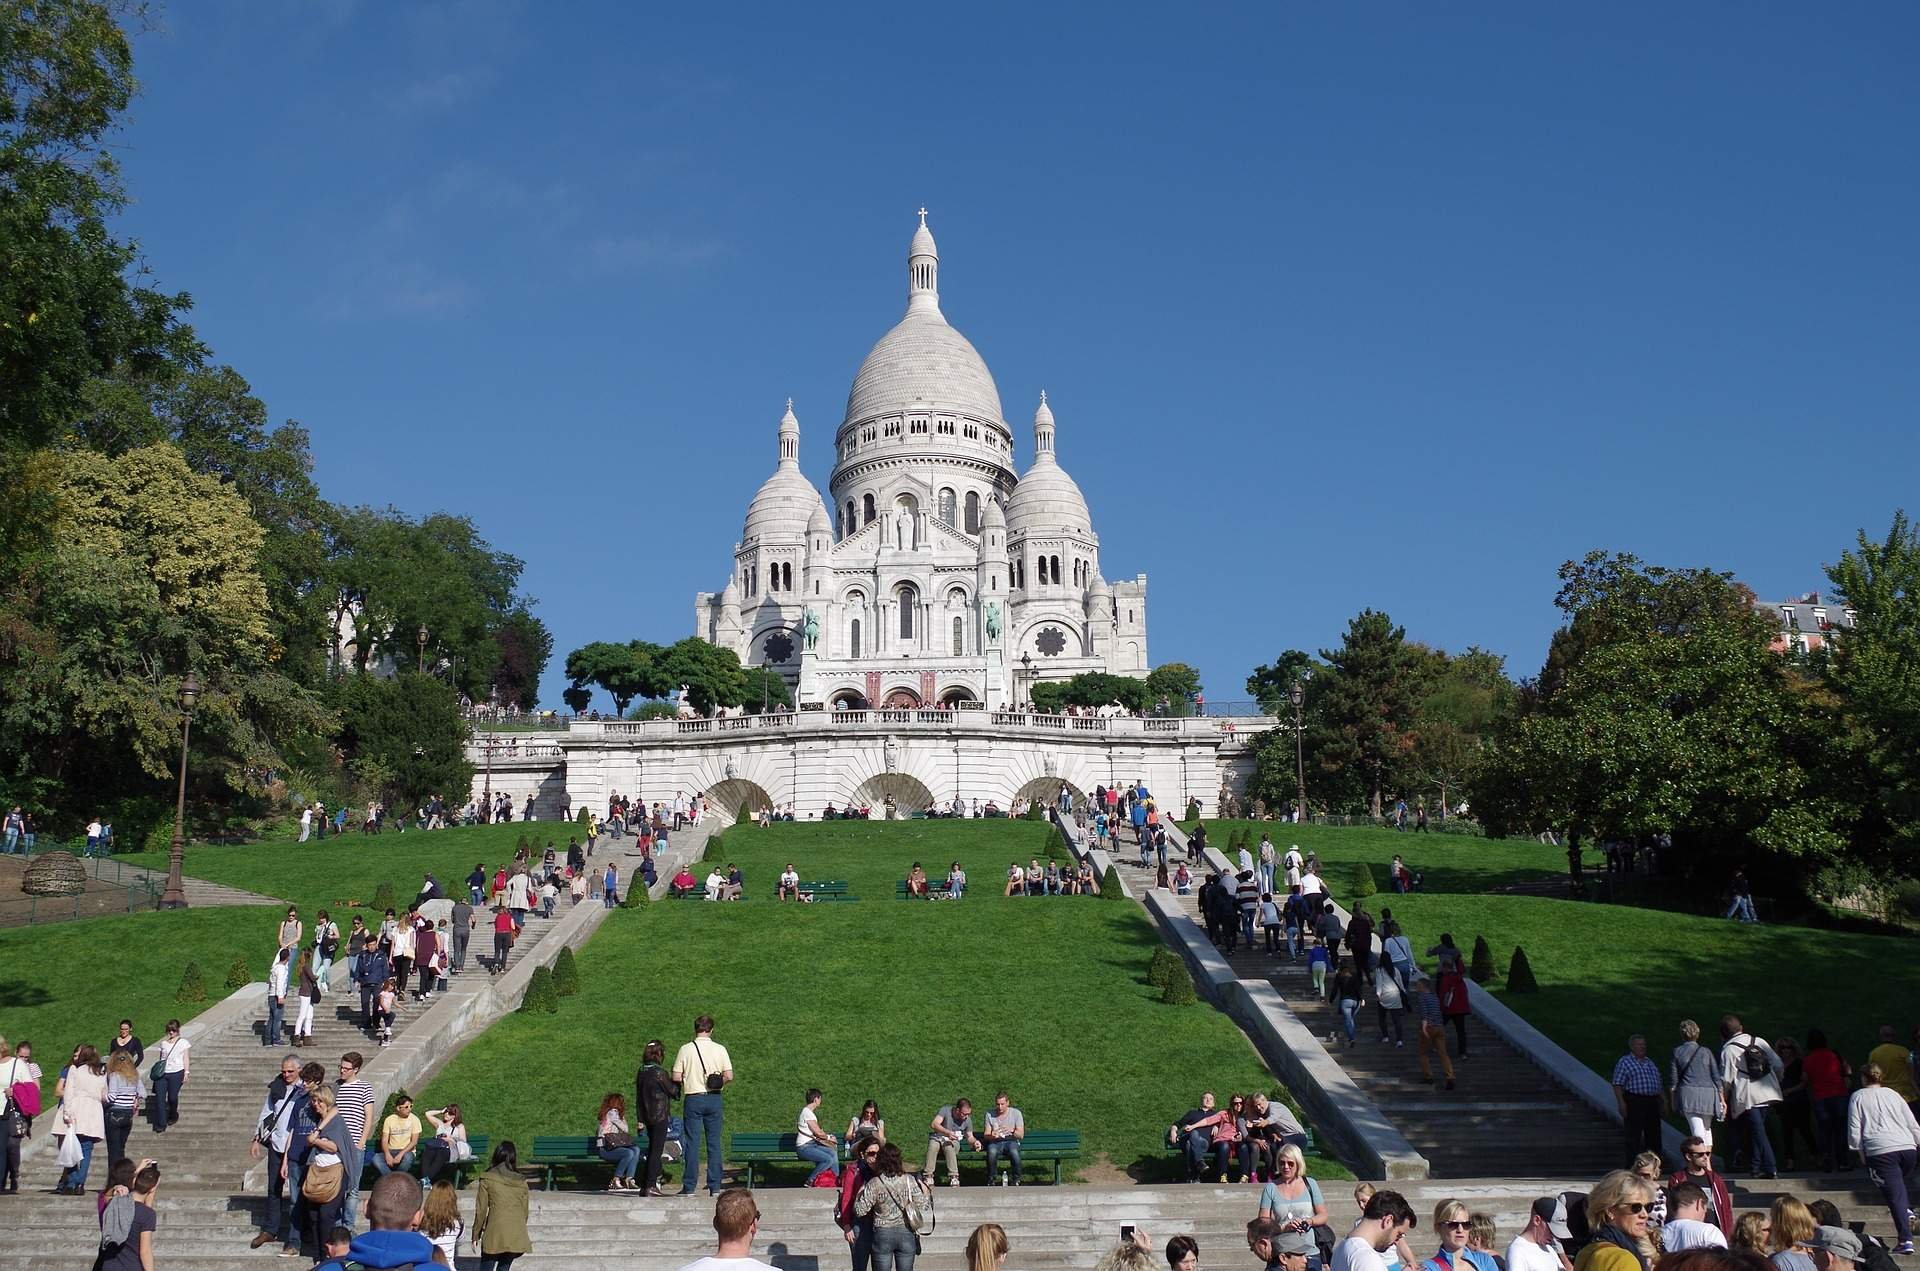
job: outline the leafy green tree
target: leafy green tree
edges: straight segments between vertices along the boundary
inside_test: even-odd
[[[1290,649],[1283,652],[1274,664],[1260,666],[1247,678],[1246,688],[1266,714],[1291,715],[1291,692],[1294,685],[1307,679],[1319,668],[1311,654],[1301,650]]]
[[[746,697],[746,677],[735,652],[694,637],[689,637],[663,649],[660,660],[664,692],[673,692],[682,684],[687,685],[690,703],[703,715],[717,705],[740,705]]]
[[[471,788],[474,769],[466,754],[467,732],[454,691],[442,681],[421,674],[404,674],[388,679],[372,676],[351,676],[335,684],[334,701],[342,719],[338,745],[350,762],[376,761],[385,778],[379,792],[395,810],[411,810],[435,792],[451,800],[463,800]]]
[[[1504,658],[1474,646],[1455,656],[1436,650],[1429,653],[1429,690],[1421,702],[1412,759],[1413,773],[1422,788],[1437,794],[1442,819],[1477,767],[1484,742],[1515,709],[1519,692],[1504,670]]]
[[[1369,609],[1350,620],[1342,646],[1319,654],[1328,668],[1309,681],[1306,745],[1308,760],[1322,775],[1340,775],[1363,795],[1373,817],[1381,816],[1385,791],[1404,782],[1417,735],[1419,705],[1428,689],[1428,669],[1424,651],[1406,641],[1404,631],[1385,614]]]
[[[1198,671],[1186,663],[1172,662],[1154,668],[1144,680],[1148,704],[1155,705],[1165,701],[1170,715],[1184,716],[1193,712],[1193,696],[1201,692],[1201,683]]]
[[[502,705],[530,711],[538,706],[540,681],[553,652],[553,638],[545,623],[523,605],[505,615],[493,632],[499,655],[492,683],[493,697]]]
[[[743,668],[742,706],[750,713],[757,714],[765,710],[794,708],[793,694],[785,679],[777,670],[756,666]]]
[[[1149,699],[1145,680],[1099,672],[1086,672],[1068,679],[1035,682],[1030,691],[1035,705],[1043,709],[1058,710],[1068,705],[1091,708],[1107,707],[1117,702],[1127,710],[1138,712],[1145,710]]]
[[[657,663],[661,650],[656,646],[638,640],[625,643],[593,642],[574,650],[566,659],[565,672],[573,688],[584,688],[590,684],[607,692],[614,702],[616,713],[624,716],[631,701],[637,696],[658,697],[665,693],[665,677]]]

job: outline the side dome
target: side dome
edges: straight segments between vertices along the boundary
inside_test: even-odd
[[[789,399],[778,429],[779,457],[775,472],[758,489],[749,505],[742,534],[742,542],[750,542],[761,538],[792,541],[802,541],[816,518],[825,520],[827,516],[821,496],[800,471],[798,463],[799,426]]]
[[[1035,417],[1036,458],[1028,472],[1019,478],[1006,510],[1009,534],[1016,535],[1031,531],[1067,531],[1093,537],[1090,514],[1085,499],[1077,485],[1058,463],[1054,453],[1055,422],[1043,391]]]

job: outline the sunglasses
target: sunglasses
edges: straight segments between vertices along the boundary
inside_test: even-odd
[[[1689,1152],[1685,1153],[1686,1158],[1690,1160],[1707,1160],[1711,1159],[1711,1152],[1700,1151],[1702,1152]]]
[[[1644,1214],[1651,1208],[1650,1204],[1645,1202],[1627,1202],[1621,1206],[1628,1211],[1635,1214]]]
[[[1471,1220],[1449,1220],[1438,1224],[1443,1228],[1451,1230],[1469,1230],[1471,1227]]]

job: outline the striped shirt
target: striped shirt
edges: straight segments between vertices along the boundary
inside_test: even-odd
[[[337,1085],[336,1098],[338,1114],[346,1124],[351,1141],[358,1146],[366,1143],[366,1105],[374,1098],[371,1084],[357,1078]]]
[[[132,1112],[140,1101],[141,1088],[137,1081],[129,1082],[117,1075],[109,1075],[106,1082],[105,1093],[108,1106],[120,1110]]]
[[[1618,1060],[1613,1071],[1611,1083],[1626,1093],[1635,1095],[1658,1096],[1662,1090],[1659,1068],[1651,1058],[1628,1053]]]

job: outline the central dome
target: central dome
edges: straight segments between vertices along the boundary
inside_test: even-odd
[[[964,336],[947,323],[937,309],[913,310],[875,344],[857,372],[848,400],[846,422],[853,423],[883,415],[919,411],[948,411],[990,421],[1003,421],[998,389],[982,358]]]

